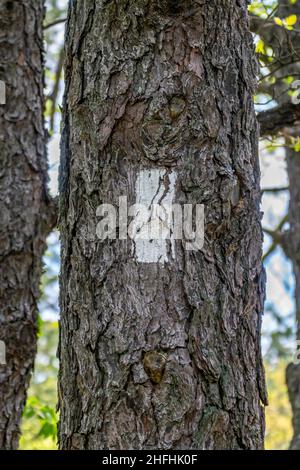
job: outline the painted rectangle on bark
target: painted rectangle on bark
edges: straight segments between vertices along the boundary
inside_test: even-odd
[[[135,185],[136,201],[134,212],[134,220],[132,224],[132,228],[135,256],[138,262],[145,263],[163,263],[168,261],[168,257],[167,240],[170,240],[174,252],[174,241],[172,238],[172,204],[174,200],[176,179],[177,175],[174,171],[169,172],[164,169],[155,168],[142,170],[138,173]]]

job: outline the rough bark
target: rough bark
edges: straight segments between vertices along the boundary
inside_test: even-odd
[[[112,2],[87,0],[82,2],[71,2],[67,19],[64,118],[60,177],[62,258],[59,396],[60,410],[59,441],[61,449],[255,449],[264,447],[264,406],[267,402],[260,346],[260,330],[263,307],[265,278],[261,262],[262,243],[258,156],[257,149],[258,133],[252,100],[255,87],[256,64],[248,24],[246,2],[225,0],[193,2],[142,0]],[[142,263],[134,256],[132,240],[99,240],[96,235],[96,208],[101,202],[117,205],[119,196],[127,195],[130,204],[136,201],[135,182],[141,169],[163,169],[169,175],[176,171],[176,202],[205,204],[205,244],[201,251],[187,251],[179,240],[176,244],[174,257],[170,252],[166,263]]]
[[[45,238],[48,232],[52,217],[45,190],[47,165],[45,150],[45,139],[43,123],[42,23],[44,11],[42,0],[6,1],[0,0],[0,78],[6,85],[6,104],[0,105],[0,151],[1,159],[0,218],[1,222],[0,235],[0,339],[6,348],[6,364],[0,364],[0,449],[14,449],[18,447],[19,427],[22,411],[26,397],[26,392],[33,367],[36,350],[36,339],[37,301],[39,294],[39,282],[42,266],[42,256],[45,246]]]

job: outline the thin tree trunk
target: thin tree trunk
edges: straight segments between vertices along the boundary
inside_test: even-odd
[[[290,227],[288,231],[285,235],[285,251],[292,262],[295,281],[295,305],[296,339],[298,343],[300,340],[300,245],[300,163],[299,152],[294,151],[292,148],[286,148],[287,169],[289,182],[289,193],[290,197],[288,219]],[[288,390],[293,416],[293,438],[290,445],[290,449],[295,450],[300,450],[300,364],[291,362],[288,366],[286,372],[286,378]],[[283,12],[287,16],[291,14],[296,14],[299,21],[300,17],[300,6],[298,1],[298,5],[285,5]],[[292,51],[299,60],[300,49],[299,34],[293,45]],[[299,61],[286,72],[288,73],[300,73],[300,66]],[[299,137],[300,127],[298,126],[290,133],[296,137]],[[288,43],[288,52],[291,53],[291,47]],[[289,138],[287,144],[291,144]],[[286,10],[288,6],[292,7]],[[297,349],[299,352],[299,345]]]
[[[298,25],[300,14],[300,7],[299,2],[293,4],[284,0],[280,1],[275,15],[284,18],[296,14],[298,21],[293,32],[274,24],[270,27],[270,21],[268,27],[264,27],[264,20],[253,17],[253,30],[261,36],[267,45],[272,47],[274,55],[276,59],[273,72],[276,82],[271,87],[267,85],[266,93],[275,94],[274,98],[279,104],[276,120],[280,116],[286,105],[294,106],[288,92],[291,86],[285,79],[289,76],[299,79],[299,55],[300,51]],[[290,112],[290,121],[285,125],[279,125],[280,118],[275,126],[268,125],[266,120],[267,112],[259,114],[264,117],[261,128],[263,137],[269,132],[273,135],[277,125],[278,130],[283,130],[286,137],[286,155],[290,200],[288,217],[290,228],[281,235],[281,244],[287,257],[292,261],[295,280],[295,318],[297,325],[296,339],[300,341],[300,263],[299,259],[300,241],[300,188],[299,184],[300,170],[300,164],[299,153],[287,147],[291,146],[291,136],[299,137],[299,126],[290,127],[292,122],[297,122],[297,118],[291,119],[292,112]],[[289,397],[292,409],[294,434],[290,447],[295,450],[300,448],[300,365],[293,362],[287,366],[286,375]]]
[[[1,165],[0,214],[1,225],[0,232],[0,335],[2,353],[6,353],[0,366],[0,449],[15,449],[18,445],[20,418],[26,397],[26,392],[33,367],[36,350],[37,314],[37,301],[39,294],[39,283],[42,267],[42,256],[45,246],[45,240],[51,222],[45,189],[47,164],[45,150],[45,137],[43,123],[42,25],[44,12],[42,0],[20,1],[6,1],[0,0],[0,79],[6,88],[6,102],[0,105],[0,143]]]
[[[256,63],[248,25],[246,1],[233,2],[225,0],[194,2],[144,0],[109,2],[88,0],[69,4],[66,42],[66,85],[60,178],[62,257],[59,397],[60,409],[59,442],[62,449],[257,449],[263,448],[266,395],[260,345],[260,328],[263,309],[265,277],[261,262],[262,245],[258,155],[257,150],[258,134],[252,99],[255,88]],[[148,247],[144,250],[133,240],[98,240],[96,208],[102,203],[118,204],[119,196],[127,196],[129,205],[147,198],[148,179],[161,199],[173,197],[173,203],[205,204],[205,244],[200,251],[187,251],[181,241],[176,241],[174,253],[167,243],[161,259]]]
[[[294,151],[292,148],[286,148],[287,169],[289,181],[289,191],[290,199],[288,217],[290,228],[284,235],[284,242],[283,247],[286,254],[292,262],[295,281],[295,318],[297,326],[296,339],[300,340],[300,235],[300,162],[299,153]],[[288,35],[283,31],[280,38],[274,38],[273,42],[278,58],[282,65],[281,69],[277,72],[278,81],[275,87],[279,97],[278,101],[281,104],[291,100],[291,98],[288,94],[289,87],[284,80],[280,80],[280,77],[292,76],[295,74],[297,79],[300,71],[299,60],[300,47],[299,42],[299,34]],[[286,378],[288,390],[293,416],[293,426],[294,432],[290,447],[292,450],[300,450],[300,365],[291,362],[286,369]],[[293,5],[285,1],[280,0],[279,5],[278,16],[285,18],[295,13],[300,19],[300,6],[299,2]],[[299,136],[299,127],[289,131],[291,135]],[[287,146],[291,145],[291,139],[287,138]]]
[[[295,280],[295,318],[297,326],[296,335],[296,339],[300,342],[300,259],[299,255],[300,251],[300,187],[299,183],[300,179],[300,163],[299,154],[290,149],[286,151],[290,193],[289,216],[290,229],[286,235],[287,252],[292,260]],[[300,364],[290,363],[287,368],[286,375],[289,397],[293,414],[293,428],[294,432],[290,447],[293,450],[300,450]],[[298,347],[298,358],[299,356],[299,345]]]

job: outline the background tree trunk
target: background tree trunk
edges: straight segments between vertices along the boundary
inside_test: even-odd
[[[60,177],[62,254],[60,359],[59,390],[61,415],[59,429],[60,448],[65,449],[255,449],[263,447],[266,396],[260,346],[260,330],[263,307],[265,277],[261,262],[261,226],[258,153],[257,148],[258,134],[252,99],[255,87],[256,64],[248,25],[246,1],[218,0],[214,2],[135,0],[112,2],[86,0],[83,7],[82,2],[71,2],[68,15],[66,45],[66,88],[64,104],[64,123]],[[165,261],[150,262],[137,255],[137,245],[131,240],[99,240],[96,235],[96,207],[102,203],[118,204],[119,195],[127,195],[129,205],[141,199],[137,180],[147,185],[144,175],[154,176],[159,169],[162,176],[156,186],[166,198],[175,180],[174,203],[205,204],[205,244],[201,251],[186,251],[183,242],[177,241],[174,254],[167,245]]]
[[[290,198],[288,218],[290,228],[282,233],[279,228],[275,245],[279,242],[286,255],[292,262],[295,279],[295,318],[297,326],[296,337],[300,341],[300,261],[299,257],[300,243],[300,188],[299,184],[300,170],[300,164],[299,153],[293,150],[291,137],[298,137],[300,129],[298,124],[299,120],[298,115],[299,104],[293,104],[291,97],[288,93],[292,87],[285,79],[290,76],[298,81],[300,72],[299,59],[300,48],[299,41],[299,30],[300,6],[299,2],[293,4],[284,0],[279,0],[277,10],[273,14],[269,21],[256,16],[252,17],[253,31],[261,37],[267,45],[272,47],[275,60],[271,71],[276,79],[275,84],[267,86],[265,81],[261,83],[266,87],[265,91],[280,105],[275,108],[259,113],[262,136],[281,134],[285,137],[287,169],[289,181],[289,192]],[[294,434],[291,443],[291,449],[300,449],[300,364],[290,363],[287,368],[286,375],[289,397],[292,409]],[[292,15],[296,15],[298,20],[294,30],[288,31],[285,27],[277,26],[273,20],[274,15],[284,19]],[[272,120],[272,113],[276,114],[276,118]]]
[[[300,183],[300,162],[299,153],[290,148],[286,148],[286,153],[290,200],[288,218],[290,226],[284,237],[284,248],[287,255],[292,260],[293,269],[295,280],[295,318],[297,327],[296,334],[296,339],[300,342]],[[292,363],[287,367],[286,375],[289,397],[293,414],[293,427],[294,433],[290,448],[294,450],[300,450],[300,365]],[[281,42],[281,54],[285,55],[292,64],[285,67],[281,70],[281,75],[284,76],[296,74],[296,79],[299,79],[300,68],[299,61],[300,46],[298,33],[293,36],[288,40]],[[300,20],[300,6],[299,2],[293,5],[280,0],[279,5],[278,15],[284,18],[295,13]],[[289,134],[299,136],[300,127],[296,126]],[[291,100],[290,96],[287,93],[283,95],[283,100]],[[287,85],[281,82],[281,89]],[[288,137],[286,145],[290,145],[290,140]]]
[[[51,221],[45,188],[47,168],[43,122],[42,25],[44,12],[42,0],[20,1],[6,1],[0,0],[0,78],[6,85],[6,104],[0,105],[0,139],[1,171],[0,214],[1,221],[0,238],[0,339],[6,348],[6,364],[0,364],[0,449],[14,449],[18,447],[19,425],[36,352],[37,312],[37,301],[39,294],[39,283],[42,267],[42,256],[45,246],[45,240]]]
[[[289,181],[290,201],[288,214],[289,218],[290,228],[285,235],[286,252],[292,261],[295,280],[295,318],[297,327],[296,332],[296,339],[300,342],[300,250],[300,162],[299,153],[287,148],[286,152]],[[293,450],[300,450],[300,364],[290,363],[287,368],[286,375],[289,397],[292,409],[293,417],[293,427],[294,433],[290,448]],[[299,127],[297,133],[299,136]]]
[[[290,225],[289,230],[284,233],[283,242],[283,249],[292,262],[295,281],[295,318],[297,326],[296,339],[300,340],[300,229],[300,164],[299,153],[295,152],[291,147],[291,139],[287,136],[286,141],[287,147],[285,151],[286,155],[290,199],[288,216],[288,220]],[[283,104],[287,102],[291,102],[291,98],[288,94],[289,86],[284,79],[288,76],[294,76],[298,80],[300,71],[299,60],[300,47],[299,42],[299,32],[287,34],[282,28],[276,30],[273,36],[269,37],[269,42],[273,47],[281,67],[276,74],[277,81],[274,86],[276,96],[279,104]],[[290,448],[294,450],[300,450],[300,366],[290,362],[287,368],[286,375],[289,397],[292,409],[293,417],[293,425],[294,433]],[[300,5],[298,1],[293,5],[285,1],[279,0],[278,17],[285,18],[295,13],[300,19]],[[288,129],[285,134],[291,136],[299,136],[299,125],[292,129]]]

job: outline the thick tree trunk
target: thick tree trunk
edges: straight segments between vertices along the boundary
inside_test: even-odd
[[[261,262],[262,239],[259,207],[260,199],[257,145],[258,135],[252,100],[255,84],[256,63],[248,26],[246,2],[225,0],[194,2],[143,0],[110,2],[87,0],[83,6],[81,2],[71,2],[68,16],[66,44],[66,87],[61,170],[60,174],[62,255],[60,361],[59,388],[61,416],[59,430],[60,448],[67,449],[254,449],[263,447],[266,396],[260,346],[260,329],[263,307],[265,278]],[[177,241],[172,253],[168,244],[158,253],[131,240],[98,240],[96,208],[102,203],[118,204],[119,196],[127,196],[130,205],[148,197],[149,180],[161,200],[173,197],[173,203],[205,204],[205,244],[200,251],[186,251],[183,242]]]
[[[26,392],[33,367],[36,350],[36,335],[37,301],[39,293],[39,282],[42,266],[41,258],[45,245],[45,238],[49,230],[48,211],[45,189],[47,167],[44,141],[43,114],[42,34],[43,8],[43,0],[6,1],[0,0],[0,79],[6,88],[6,103],[0,104],[0,139],[1,161],[0,217],[1,221],[0,238],[0,337],[3,356],[0,366],[0,449],[14,449],[18,447],[19,427],[22,411],[26,397]]]

